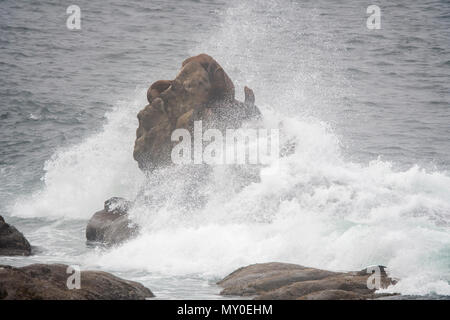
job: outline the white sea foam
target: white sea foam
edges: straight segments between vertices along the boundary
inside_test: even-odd
[[[272,31],[295,19],[285,10],[274,23],[269,14],[276,14],[270,6],[257,9],[243,4],[226,11],[220,31],[210,36],[211,41],[203,41],[192,53],[207,52],[214,56],[236,81],[238,91],[246,83],[255,89],[258,106],[262,109],[269,127],[282,122],[285,139],[296,141],[296,152],[277,162],[276,175],[266,169],[258,173],[260,180],[242,184],[239,174],[227,167],[217,166],[209,176],[202,175],[202,171],[178,169],[157,172],[145,183],[132,157],[136,113],[145,104],[143,91],[137,94],[140,98],[127,105],[120,106],[108,114],[108,120],[103,130],[79,145],[57,153],[46,165],[45,186],[31,198],[17,203],[12,213],[26,217],[39,216],[87,218],[110,196],[134,197],[141,187],[137,203],[132,212],[132,218],[143,227],[141,235],[119,247],[104,252],[87,254],[85,258],[89,263],[116,270],[141,270],[168,275],[199,274],[208,277],[220,277],[240,266],[258,262],[281,261],[334,270],[357,270],[369,265],[380,264],[388,266],[392,275],[402,280],[391,291],[415,294],[431,293],[450,294],[450,231],[450,178],[447,172],[428,172],[418,166],[402,171],[394,169],[391,163],[377,159],[367,163],[351,162],[343,154],[340,140],[329,125],[318,120],[316,115],[328,109],[343,107],[338,98],[351,93],[339,69],[331,39],[317,38],[315,43],[296,41],[298,35]],[[272,65],[271,54],[284,61],[282,65]],[[319,43],[329,47],[328,52],[314,51]],[[298,22],[307,26],[311,14]]]
[[[101,256],[98,260],[99,265],[128,269],[135,268],[175,275],[200,274],[207,276],[222,276],[238,267],[257,262],[282,261],[335,270],[357,270],[369,265],[380,264],[389,266],[392,275],[402,279],[395,289],[407,293],[425,293],[434,291],[441,294],[449,294],[448,275],[448,251],[450,247],[450,236],[447,225],[450,211],[450,178],[442,172],[429,173],[417,167],[405,171],[395,172],[389,163],[377,160],[365,165],[343,161],[339,155],[336,137],[321,124],[290,119],[290,129],[296,137],[298,144],[297,152],[281,160],[276,174],[262,175],[260,182],[254,182],[242,188],[236,188],[236,178],[226,168],[218,166],[199,191],[207,200],[203,207],[198,209],[186,208],[184,201],[196,201],[182,197],[196,177],[179,171],[175,174],[160,172],[151,178],[160,181],[166,179],[165,183],[149,184],[146,190],[148,194],[164,193],[168,195],[158,207],[141,204],[135,207],[132,216],[143,228],[141,236]]]
[[[127,102],[119,102],[114,109],[106,114],[106,123],[100,131],[79,144],[59,151],[53,155],[51,159],[47,161],[44,167],[45,174],[42,179],[44,186],[30,197],[23,197],[17,200],[12,209],[12,215],[24,217],[45,217],[88,218],[97,210],[102,209],[103,201],[113,196],[131,197],[136,193],[136,189],[143,176],[132,157],[134,138],[134,134],[137,124],[136,114],[145,102],[145,91],[140,89],[135,92],[135,99]]]

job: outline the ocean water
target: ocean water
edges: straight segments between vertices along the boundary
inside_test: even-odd
[[[401,280],[388,290],[405,294],[450,294],[450,3],[446,1],[377,1],[381,11],[381,30],[369,30],[366,25],[368,1],[194,1],[110,1],[108,5],[78,0],[81,11],[81,31],[71,31],[66,28],[66,5],[55,1],[6,1],[0,2],[0,214],[23,232],[37,250],[32,257],[0,257],[0,263],[24,265],[36,262],[78,264],[84,269],[101,269],[145,284],[160,298],[220,299],[215,282],[239,267],[258,262],[281,261],[334,270],[357,270],[373,264],[388,265],[391,275]],[[195,171],[159,171],[146,180],[132,157],[138,111],[146,105],[146,90],[153,81],[174,78],[184,58],[204,52],[213,56],[233,79],[239,99],[243,99],[243,86],[252,87],[268,128],[281,122],[286,137],[297,142],[297,150],[277,163],[277,175],[267,168],[258,173],[260,181],[243,184],[238,175],[225,167],[213,167],[213,174],[202,180],[198,196],[205,204],[200,207],[186,205],[199,199],[186,199],[186,189],[199,178]],[[113,195],[137,200],[131,216],[142,228],[141,236],[111,250],[87,246],[84,233],[87,220]],[[142,201],[138,194],[152,194],[158,200],[157,204]]]

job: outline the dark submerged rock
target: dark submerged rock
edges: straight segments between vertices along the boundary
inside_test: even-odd
[[[14,227],[5,222],[4,218],[0,215],[0,256],[27,256],[31,255],[32,251],[31,245],[21,232],[20,232]]]

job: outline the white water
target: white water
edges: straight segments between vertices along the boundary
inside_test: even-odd
[[[128,102],[120,101],[112,111],[106,114],[107,121],[100,132],[88,138],[81,144],[58,151],[44,166],[45,174],[43,178],[44,188],[32,195],[31,199],[19,199],[12,208],[14,215],[26,217],[81,218],[88,219],[100,207],[104,200],[108,199],[113,195],[132,197],[136,194],[136,187],[142,179],[142,175],[132,157],[134,141],[134,128],[137,124],[136,114],[145,103],[145,90],[136,90],[135,98]]]
[[[224,167],[217,167],[213,175],[205,184],[202,194],[208,196],[205,208],[191,212],[182,207],[177,210],[175,198],[184,196],[184,189],[176,186],[184,185],[191,180],[182,173],[162,172],[151,178],[167,182],[149,186],[147,192],[158,192],[171,196],[157,212],[146,206],[137,206],[133,212],[134,219],[143,226],[143,233],[140,237],[101,255],[89,253],[85,255],[85,263],[121,270],[142,270],[170,275],[199,274],[206,277],[221,277],[241,266],[257,262],[282,261],[335,270],[356,270],[368,265],[381,264],[389,266],[392,275],[402,279],[395,289],[408,294],[425,294],[431,292],[450,294],[448,282],[448,255],[450,244],[448,229],[448,213],[450,209],[450,177],[444,173],[426,171],[417,167],[401,172],[394,171],[389,163],[377,159],[366,165],[345,161],[340,154],[339,141],[326,125],[312,119],[282,119],[290,137],[295,137],[298,145],[295,153],[281,160],[276,174],[261,175],[261,182],[251,184],[235,193],[233,176]],[[59,153],[46,164],[45,188],[25,202],[17,202],[13,214],[26,217],[45,216],[58,217],[87,218],[100,207],[104,200],[114,195],[133,197],[144,180],[130,156],[134,130],[130,109],[123,107],[112,111],[103,130],[80,145]],[[269,118],[274,119],[278,115],[272,114]]]
[[[156,172],[146,183],[131,156],[137,123],[136,114],[145,104],[145,90],[138,90],[129,103],[122,102],[107,115],[107,122],[101,130],[78,145],[58,152],[45,166],[44,187],[29,199],[19,199],[11,210],[14,216],[87,219],[102,206],[103,201],[113,196],[121,196],[132,199],[142,190],[160,200],[156,205],[138,201],[131,216],[143,227],[141,236],[109,251],[88,251],[82,255],[80,263],[126,272],[136,270],[157,274],[183,276],[195,274],[207,279],[221,277],[239,267],[258,262],[281,261],[334,270],[357,270],[369,265],[380,264],[387,265],[392,276],[402,279],[397,286],[388,290],[409,294],[433,293],[450,295],[450,232],[450,177],[448,172],[430,172],[415,166],[403,171],[394,168],[390,162],[375,159],[369,163],[352,161],[345,155],[339,137],[327,123],[320,121],[319,115],[323,110],[340,108],[336,98],[352,94],[335,58],[338,53],[311,46],[324,42],[326,46],[333,46],[329,38],[322,38],[294,44],[301,49],[292,48],[289,41],[292,34],[274,40],[266,20],[246,5],[226,11],[221,29],[192,50],[193,54],[204,51],[214,56],[231,75],[241,93],[243,84],[249,84],[255,91],[258,106],[262,109],[268,126],[282,122],[286,137],[297,141],[296,152],[280,161],[275,175],[263,170],[260,174],[261,181],[243,187],[229,168],[215,167],[212,176],[202,182],[198,194],[203,199],[183,199],[187,188],[201,177],[182,170]],[[276,48],[277,64],[263,54],[269,54],[271,40]],[[202,200],[206,201],[202,208],[185,207],[190,202],[196,204]],[[248,23],[236,24],[244,15]],[[275,26],[282,26],[284,20],[280,17]]]

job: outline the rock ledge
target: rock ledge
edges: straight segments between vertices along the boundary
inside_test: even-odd
[[[371,274],[366,269],[356,272],[335,272],[306,267],[294,264],[273,262],[269,263],[256,264],[241,268],[233,272],[218,283],[223,289],[221,295],[253,296],[257,299],[270,300],[357,300],[374,299],[385,295],[376,294],[374,289],[368,289],[367,281]],[[383,266],[379,266],[381,279],[381,287],[385,288],[396,282],[388,277]]]
[[[122,279],[108,273],[100,271],[81,271],[80,278],[80,289],[68,289],[67,285],[67,281],[71,274],[67,272],[69,266],[61,264],[35,264],[18,268],[10,266],[0,265],[0,300],[4,299],[9,300],[143,300],[154,296],[152,292],[139,283]]]

